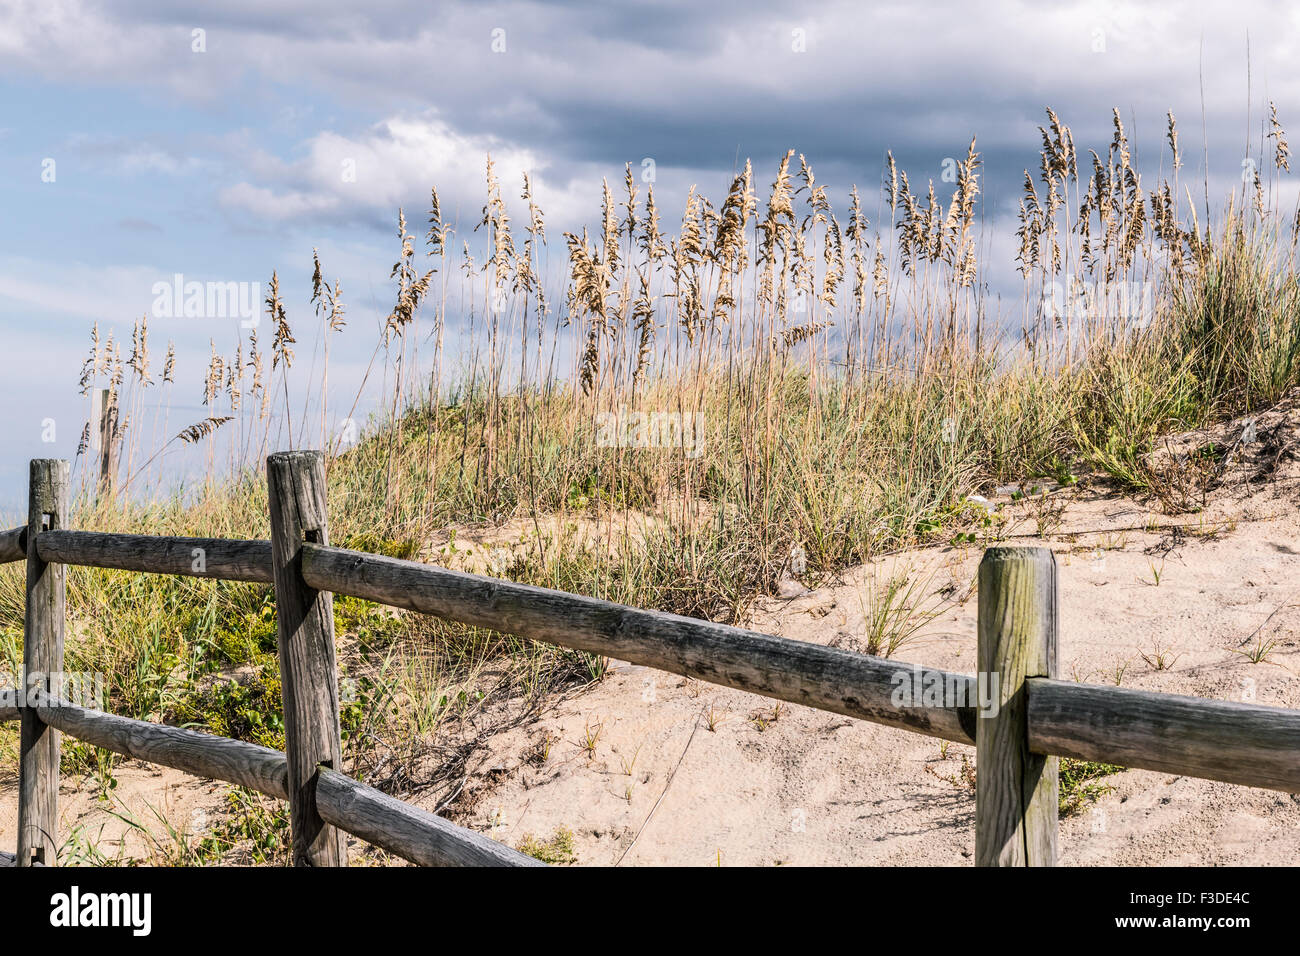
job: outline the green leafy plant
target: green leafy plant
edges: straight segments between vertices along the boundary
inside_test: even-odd
[[[572,831],[562,826],[555,830],[550,838],[543,840],[527,834],[516,848],[521,852],[550,865],[565,865],[577,862],[577,857],[574,848],[574,837]]]

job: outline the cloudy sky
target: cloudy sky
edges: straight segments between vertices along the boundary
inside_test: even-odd
[[[484,154],[492,152],[508,196],[517,196],[520,171],[531,170],[557,253],[560,233],[598,216],[601,177],[621,178],[624,164],[652,159],[666,210],[694,183],[720,199],[733,170],[749,156],[764,186],[785,149],[798,148],[838,199],[852,183],[874,196],[886,149],[922,184],[977,136],[985,160],[985,220],[999,228],[1013,217],[1023,168],[1035,168],[1044,105],[1054,106],[1082,148],[1108,143],[1111,107],[1120,107],[1139,154],[1158,162],[1166,109],[1179,116],[1188,175],[1200,182],[1205,138],[1213,194],[1227,193],[1258,133],[1266,99],[1276,100],[1283,123],[1300,113],[1300,7],[1290,3],[899,2],[773,2],[459,3],[412,0],[224,0],[208,3],[0,0],[0,333],[6,370],[0,378],[0,509],[21,500],[29,456],[73,456],[85,414],[75,383],[92,321],[129,337],[131,320],[152,309],[154,284],[180,273],[188,280],[262,282],[278,268],[291,316],[306,317],[311,248],[342,281],[357,342],[369,343],[389,307],[396,207],[405,205],[420,232],[430,185],[438,186],[446,215],[469,230],[481,204]],[[194,396],[177,395],[174,421],[201,414],[198,380],[212,337],[223,350],[234,341],[237,319],[154,320],[154,356],[175,338],[184,381],[195,381]],[[340,394],[354,392],[372,346],[358,344],[331,367]],[[41,442],[46,418],[59,424],[53,442]]]

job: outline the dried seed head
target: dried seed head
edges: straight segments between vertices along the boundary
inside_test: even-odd
[[[273,341],[273,371],[282,361],[287,369],[291,367],[294,355],[290,345],[295,343],[280,296],[277,271],[273,271],[270,283],[270,290],[265,301],[268,311],[268,315],[275,327],[275,335]]]
[[[233,416],[207,417],[183,429],[176,437],[188,444],[195,444],[214,432],[223,425],[232,420]]]
[[[656,264],[669,254],[669,248],[664,239],[660,224],[659,214],[655,203],[653,185],[648,186],[643,229],[638,241],[642,251],[651,262]]]
[[[1275,168],[1289,172],[1289,148],[1286,138],[1285,131],[1278,120],[1276,106],[1274,102],[1270,100],[1269,104],[1270,110],[1270,131],[1268,136],[1274,140],[1275,148]]]
[[[1176,126],[1176,121],[1173,113],[1170,110],[1167,114],[1168,125],[1167,126],[1167,140],[1171,150],[1172,158],[1172,167],[1175,172],[1183,166],[1181,159],[1178,142],[1178,134]]]
[[[431,188],[431,203],[429,213],[429,229],[426,235],[426,243],[429,247],[428,256],[445,254],[447,240],[451,233],[450,227],[443,222],[440,209],[440,203],[436,188]]]
[[[102,369],[103,359],[97,322],[92,325],[92,348],[82,367],[79,380],[80,394],[85,395],[89,392],[95,378]]]

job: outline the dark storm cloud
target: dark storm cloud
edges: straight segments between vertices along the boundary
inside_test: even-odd
[[[1266,95],[1300,111],[1300,85],[1290,67],[1296,51],[1295,14],[1284,4],[1203,5],[1166,2],[1125,6],[994,2],[976,10],[966,3],[744,3],[436,3],[378,0],[367,4],[244,0],[194,4],[180,12],[170,2],[84,6],[87,22],[122,34],[121,57],[102,41],[93,57],[69,42],[52,59],[73,74],[140,82],[131,37],[183,39],[194,26],[208,30],[210,56],[159,60],[157,83],[171,83],[180,97],[248,96],[244,83],[291,101],[297,94],[344,105],[347,124],[327,131],[365,147],[394,150],[372,126],[397,117],[445,124],[460,149],[479,149],[491,141],[527,154],[554,188],[595,194],[601,176],[618,176],[623,163],[652,157],[669,184],[693,176],[721,183],[749,156],[760,183],[769,182],[778,158],[790,147],[804,153],[836,195],[855,182],[866,195],[877,186],[886,150],[892,150],[918,187],[941,176],[943,159],[962,156],[973,134],[984,157],[985,197],[996,197],[1000,215],[1012,210],[1025,168],[1035,171],[1044,106],[1051,105],[1074,130],[1077,145],[1103,151],[1111,136],[1111,107],[1119,107],[1146,170],[1157,166],[1168,108],[1181,118],[1189,168],[1199,169],[1201,82],[1215,186],[1232,185],[1246,149],[1247,37],[1251,37],[1251,108],[1257,125]],[[401,187],[330,196],[328,176],[304,167],[302,155],[314,149],[309,125],[295,148],[243,173],[251,194],[301,192],[299,198],[266,205],[280,215],[342,224],[385,220],[390,211],[370,204],[390,201]],[[493,52],[496,30],[504,31],[505,53]],[[30,39],[33,49],[53,42],[44,34]],[[1252,149],[1258,154],[1258,128],[1252,124]]]

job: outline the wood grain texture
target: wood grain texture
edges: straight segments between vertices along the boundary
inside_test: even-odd
[[[100,461],[99,495],[101,500],[114,498],[119,458],[121,431],[118,420],[119,410],[111,389],[101,389],[99,395],[100,421],[99,447]]]
[[[1031,752],[1026,679],[1055,676],[1057,653],[1057,566],[1051,549],[998,547],[986,550],[978,571],[978,665],[992,688],[992,675],[997,675],[996,711],[978,717],[976,751],[976,866],[1054,866],[1057,858],[1058,810],[1057,757]]]
[[[321,769],[316,780],[316,806],[324,819],[375,845],[422,866],[540,866],[544,864],[486,836],[457,826],[433,814],[382,793],[333,770]]]
[[[898,706],[894,696],[902,684],[920,678],[943,681],[974,701],[974,677],[927,668],[913,669],[910,665],[682,616],[622,606],[598,599],[458,572],[414,562],[309,544],[303,548],[303,576],[311,586],[642,665],[807,706],[968,744],[975,741],[975,708],[967,706]]]
[[[1300,794],[1300,711],[1114,687],[1039,679],[1028,682],[1030,748],[1038,753],[1047,753]]]
[[[346,866],[346,845],[342,832],[323,821],[316,806],[316,773],[321,766],[337,769],[342,766],[332,594],[308,585],[302,577],[302,548],[306,540],[328,545],[324,459],[320,452],[297,451],[272,454],[267,461],[273,567],[289,781],[294,864],[300,866]]]
[[[269,584],[273,582],[271,542],[264,540],[236,540],[212,538],[169,537],[80,531],[55,531],[42,535],[37,547],[40,556],[44,561],[152,573],[169,574]]]
[[[0,531],[0,563],[8,563],[26,559],[27,555],[26,542],[27,527],[23,526],[5,531]]]
[[[75,738],[126,756],[173,768],[181,771],[246,787],[279,799],[288,799],[287,768],[284,754],[258,745],[210,735],[195,731],[121,717],[86,708],[46,695],[39,695],[34,704],[46,723]]]
[[[65,460],[33,459],[30,464],[23,664],[23,685],[29,689],[37,682],[48,688],[51,675],[63,672],[66,568],[62,565],[48,563],[40,558],[37,545],[44,528],[58,529],[67,521],[69,502],[69,465]],[[57,862],[60,747],[58,730],[48,725],[30,705],[21,710],[17,859],[20,867],[37,863],[52,866]]]

